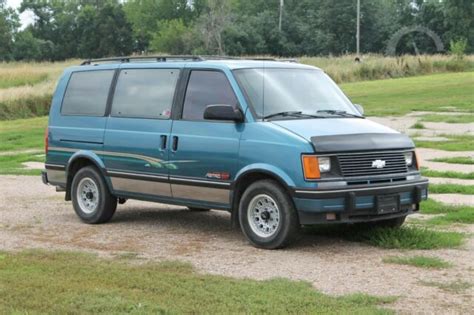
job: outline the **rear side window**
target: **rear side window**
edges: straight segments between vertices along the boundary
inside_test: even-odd
[[[192,120],[204,120],[203,116],[205,109],[208,105],[221,104],[237,106],[237,100],[233,91],[224,73],[215,71],[192,71],[189,80],[187,88],[183,110],[183,119]]]
[[[164,119],[168,119],[170,116],[174,95],[179,74],[179,70],[175,69],[128,69],[121,71],[117,83],[114,96],[111,114],[118,117],[153,118]]]
[[[103,116],[105,114],[108,95],[113,76],[114,76],[114,70],[102,70],[98,71],[90,71],[76,72],[71,75],[64,97],[62,106],[61,113],[65,115]]]

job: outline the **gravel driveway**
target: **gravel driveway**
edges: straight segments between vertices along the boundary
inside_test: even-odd
[[[74,213],[71,204],[63,200],[63,193],[56,193],[53,187],[43,185],[39,177],[19,176],[0,176],[0,250],[19,250],[27,248],[66,249],[94,252],[106,256],[113,256],[133,253],[146,260],[181,260],[190,262],[201,272],[231,276],[264,279],[279,277],[304,280],[312,283],[318,290],[335,295],[362,292],[374,295],[388,295],[401,297],[391,307],[402,313],[470,313],[474,308],[474,288],[460,293],[451,293],[435,287],[423,285],[420,281],[450,282],[458,280],[474,282],[474,242],[471,237],[463,248],[454,250],[412,251],[386,250],[333,238],[307,234],[299,242],[289,249],[273,251],[259,250],[248,245],[241,233],[230,228],[230,216],[227,212],[214,211],[203,213],[190,212],[181,207],[135,201],[129,201],[124,205],[120,205],[111,223],[103,225],[88,225],[81,223]],[[439,257],[454,264],[453,268],[442,270],[428,270],[407,266],[384,264],[381,258],[392,255],[412,255],[416,254],[431,255]],[[474,226],[469,225],[466,232],[474,233]]]

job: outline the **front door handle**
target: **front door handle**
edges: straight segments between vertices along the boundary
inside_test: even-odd
[[[172,151],[177,151],[178,147],[178,138],[177,136],[173,136],[172,143]]]
[[[160,136],[161,140],[160,147],[161,150],[165,150],[167,145],[167,137],[166,135],[162,135]]]

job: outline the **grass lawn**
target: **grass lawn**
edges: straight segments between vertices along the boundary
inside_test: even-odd
[[[390,312],[378,307],[380,305],[393,302],[396,298],[388,297],[374,297],[363,294],[357,294],[339,297],[332,297],[318,292],[308,283],[277,279],[266,281],[259,281],[198,274],[187,264],[176,262],[137,264],[122,260],[106,260],[87,254],[35,251],[16,253],[0,253],[0,313],[27,314],[49,313],[54,314],[116,314],[121,313],[144,314],[193,314],[197,313],[208,314],[250,313],[261,314],[285,314],[289,313],[302,314],[382,314]]]
[[[436,201],[432,199],[427,200],[422,202],[420,208],[420,212],[424,214],[446,214],[442,216],[438,216],[428,220],[426,223],[438,225],[444,225],[452,223],[474,224],[474,207],[470,206],[462,205],[449,205]]]
[[[0,121],[0,151],[22,150],[27,149],[42,149],[44,145],[44,134],[48,119],[47,117],[36,117],[38,118],[23,119],[4,121]]]
[[[404,257],[400,257],[392,256],[384,258],[383,262],[387,263],[404,265],[408,265],[422,268],[437,269],[442,269],[451,267],[451,264],[439,258],[435,257],[430,257],[424,256],[418,255],[420,256]]]
[[[474,115],[465,114],[463,115],[449,115],[433,114],[429,114],[431,115],[426,115],[422,117],[421,121],[432,122],[456,123],[473,123],[474,121]]]
[[[464,73],[455,73],[439,74],[407,78],[372,81],[342,84],[341,86],[344,91],[351,99],[355,103],[363,105],[367,115],[383,116],[392,115],[403,115],[413,111],[450,111],[454,108],[459,111],[470,112],[474,112],[474,100],[472,87],[474,86],[474,72],[466,72]]]
[[[474,158],[472,158],[467,156],[465,157],[456,157],[440,158],[436,158],[430,161],[438,162],[441,162],[455,164],[461,164],[474,165]]]
[[[474,151],[474,136],[468,135],[440,135],[440,137],[444,137],[449,139],[446,141],[425,141],[415,140],[416,147],[420,147],[436,149],[448,151]]]
[[[429,188],[429,192],[431,193],[438,194],[459,194],[474,195],[474,186],[463,185],[455,184],[430,184]]]
[[[455,280],[450,282],[446,282],[428,281],[423,280],[419,283],[426,286],[436,287],[442,290],[447,292],[459,294],[464,292],[469,289],[473,286],[473,284],[469,282],[461,280]]]
[[[421,172],[423,176],[432,177],[450,178],[467,179],[474,179],[474,172],[468,173],[463,173],[451,171],[438,171],[422,167]]]
[[[42,170],[32,169],[25,169],[22,164],[24,162],[44,162],[44,155],[38,156],[40,155],[28,154],[19,154],[15,155],[8,155],[0,156],[0,175],[40,175]]]
[[[452,248],[456,248],[462,245],[464,241],[465,235],[461,233],[453,232],[436,231],[425,228],[414,227],[410,226],[404,226],[398,229],[384,228],[368,228],[356,226],[351,227],[343,226],[317,226],[304,228],[310,233],[326,236],[339,237],[349,241],[366,243],[373,246],[390,249],[429,249]]]

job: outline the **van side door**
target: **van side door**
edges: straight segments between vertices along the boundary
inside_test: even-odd
[[[216,104],[223,104],[239,106],[237,98],[225,73],[219,70],[197,69],[187,69],[183,77],[181,89],[184,91],[173,123],[170,146],[170,178],[173,198],[178,198],[199,206],[219,208],[228,208],[231,182],[237,171],[237,165],[240,135],[244,124],[228,121],[204,120],[203,116],[206,106]]]
[[[168,147],[172,121],[170,116],[176,88],[180,73],[180,69],[162,68],[122,68],[118,75],[104,139],[104,149],[105,165],[115,193],[120,193],[149,196],[158,196],[171,197],[171,192],[167,164],[169,151]]]

